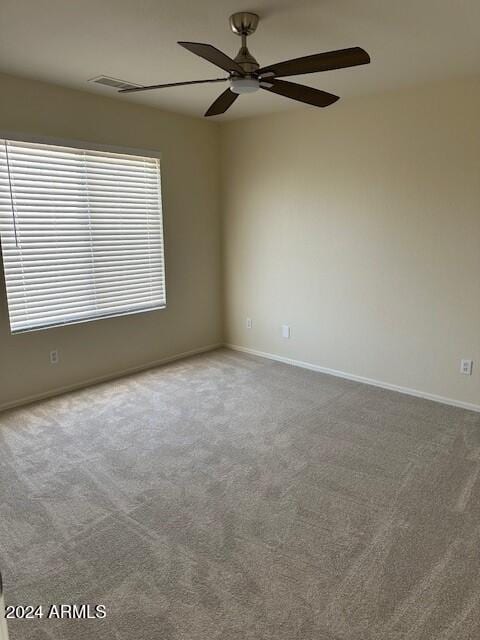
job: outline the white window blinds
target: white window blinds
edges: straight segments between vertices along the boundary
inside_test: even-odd
[[[0,231],[11,331],[16,332],[159,308],[166,304],[159,160],[155,158],[0,139]]]

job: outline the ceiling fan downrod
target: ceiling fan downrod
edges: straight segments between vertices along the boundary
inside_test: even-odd
[[[230,16],[229,21],[232,32],[241,37],[242,41],[241,47],[237,55],[234,59],[242,68],[246,75],[252,74],[258,70],[259,64],[249,51],[247,45],[247,37],[255,32],[259,21],[259,15],[248,12],[238,12]]]

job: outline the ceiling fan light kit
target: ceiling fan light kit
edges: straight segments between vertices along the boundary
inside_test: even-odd
[[[257,78],[251,77],[232,77],[229,82],[231,91],[238,94],[251,93],[257,91],[260,87],[260,82]]]
[[[249,12],[239,12],[230,16],[229,22],[232,32],[241,37],[241,47],[234,59],[209,44],[180,41],[179,45],[227,72],[228,77],[135,87],[120,89],[120,93],[130,93],[184,85],[223,82],[229,82],[229,86],[214,102],[205,113],[207,117],[224,113],[241,94],[252,93],[261,89],[317,107],[325,107],[337,101],[339,97],[312,87],[278,79],[278,78],[338,69],[367,64],[371,61],[366,51],[358,47],[316,54],[285,61],[264,67],[260,65],[247,48],[247,37],[256,31],[259,21],[259,15]]]

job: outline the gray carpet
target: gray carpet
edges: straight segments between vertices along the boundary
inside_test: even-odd
[[[4,573],[7,604],[91,603],[107,605],[106,620],[60,620],[18,621],[10,624],[11,640],[400,640],[472,640],[480,637],[480,415],[280,364],[223,350],[5,413],[0,416],[0,564]]]

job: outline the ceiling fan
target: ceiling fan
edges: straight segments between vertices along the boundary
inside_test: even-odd
[[[312,73],[368,64],[370,60],[368,53],[359,47],[338,50],[311,55],[261,67],[247,48],[247,37],[255,32],[259,21],[258,15],[248,12],[239,12],[230,16],[230,29],[242,38],[241,48],[235,58],[231,58],[210,44],[187,42],[177,42],[181,46],[229,73],[228,77],[153,85],[122,89],[120,93],[130,93],[177,86],[222,82],[228,81],[230,85],[213,103],[206,112],[205,117],[222,114],[233,104],[240,94],[249,93],[262,89],[317,107],[325,107],[337,101],[339,97],[327,92],[303,85],[277,79],[281,77]]]

